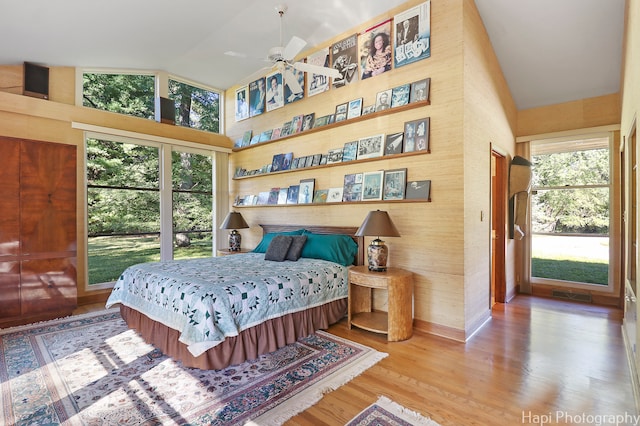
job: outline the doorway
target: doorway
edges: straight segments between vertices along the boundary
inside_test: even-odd
[[[507,239],[506,224],[507,180],[507,165],[506,156],[492,148],[491,155],[491,270],[490,309],[496,303],[506,303],[506,273],[505,269],[506,261],[506,247]]]

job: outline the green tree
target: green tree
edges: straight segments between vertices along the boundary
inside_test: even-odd
[[[155,77],[150,75],[116,74],[87,73],[83,75],[83,106],[150,119],[155,119],[154,93]]]

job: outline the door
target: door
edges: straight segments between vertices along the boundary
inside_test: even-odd
[[[491,270],[491,307],[496,303],[506,303],[506,273],[505,268],[506,258],[506,210],[507,194],[506,190],[507,174],[506,170],[507,164],[505,156],[492,149],[491,156]]]

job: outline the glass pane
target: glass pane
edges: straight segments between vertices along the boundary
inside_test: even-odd
[[[153,191],[144,191],[96,188],[88,188],[88,236],[110,234],[159,232],[160,228],[159,197],[159,192]]]
[[[207,194],[173,193],[173,214],[174,232],[201,231],[206,231],[210,232],[212,229],[212,196]]]
[[[532,184],[534,188],[565,186],[596,185],[609,185],[609,152],[608,148],[598,149],[541,154],[533,156],[533,164],[534,176]]]
[[[90,237],[88,240],[88,252],[89,284],[96,284],[116,281],[122,272],[129,266],[139,263],[156,261],[160,261],[160,244],[158,236],[124,236]]]
[[[533,191],[531,197],[531,220],[533,233],[564,233],[609,235],[609,188],[585,188],[583,189],[564,189],[542,190]]]
[[[89,185],[98,185],[124,187],[151,188],[159,189],[159,153],[158,148],[148,146],[94,139],[87,139],[87,180]]]
[[[213,247],[212,232],[191,232],[185,233],[176,234],[174,252],[174,259],[198,258],[211,257],[213,252]],[[179,243],[185,239],[184,236],[189,243],[187,246]]]
[[[212,180],[212,157],[205,155],[195,154],[187,152],[172,151],[172,186],[174,190],[191,190],[201,192],[205,191],[211,193],[213,189]]]
[[[176,124],[183,126],[212,132],[219,133],[220,104],[220,94],[216,92],[208,90],[173,80],[169,80],[169,98],[175,100],[176,110]]]
[[[534,277],[576,282],[607,285],[609,273],[608,269],[609,257],[609,236],[580,236],[548,235],[532,234],[531,275]]]
[[[155,84],[155,77],[150,75],[83,73],[83,106],[154,120],[155,116],[154,88]]]

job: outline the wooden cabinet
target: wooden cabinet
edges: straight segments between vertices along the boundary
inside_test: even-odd
[[[0,327],[52,318],[70,314],[77,305],[76,270],[76,146],[0,137],[0,158],[4,159],[0,173]]]
[[[413,326],[412,302],[413,298],[413,280],[411,272],[399,268],[389,267],[385,272],[370,271],[366,265],[362,265],[349,268],[348,324],[349,328],[355,326],[369,331],[387,334],[387,341],[399,341],[408,339],[412,336]],[[388,312],[373,311],[373,289],[387,290]]]

